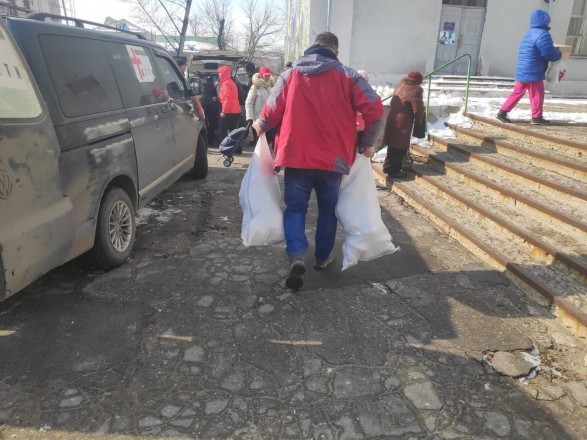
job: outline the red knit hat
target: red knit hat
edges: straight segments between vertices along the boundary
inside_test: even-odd
[[[265,76],[270,76],[271,74],[271,72],[269,68],[267,67],[261,67],[258,74],[260,77]]]
[[[420,84],[423,82],[423,77],[421,73],[417,71],[412,71],[407,74],[408,79],[409,78],[412,79],[415,83]]]

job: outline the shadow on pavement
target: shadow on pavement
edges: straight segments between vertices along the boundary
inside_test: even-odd
[[[340,273],[337,268],[316,274],[310,267],[303,290],[294,295],[283,286],[287,259],[281,247],[245,248],[240,241],[240,213],[238,189],[244,170],[235,168],[211,168],[207,181],[180,180],[148,207],[152,210],[139,230],[136,250],[128,263],[108,273],[86,272],[75,261],[51,273],[0,306],[0,384],[0,438],[14,428],[45,429],[41,438],[51,438],[51,431],[208,439],[219,438],[299,439],[304,438],[360,439],[365,438],[496,438],[561,439],[582,437],[573,427],[565,428],[554,413],[512,381],[485,369],[479,359],[483,350],[516,350],[529,348],[529,320],[549,320],[548,316],[531,317],[522,294],[499,273],[489,269],[394,199],[382,196],[390,205],[381,212],[400,252]],[[314,203],[307,222],[310,242],[316,217]],[[157,213],[176,209],[165,222]],[[343,243],[340,231],[336,247]]]

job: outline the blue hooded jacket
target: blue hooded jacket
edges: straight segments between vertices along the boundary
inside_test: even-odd
[[[525,35],[520,43],[518,61],[516,73],[516,80],[522,82],[531,82],[540,81],[545,79],[545,72],[548,66],[548,62],[558,61],[562,55],[560,51],[554,47],[552,38],[549,32],[549,14],[542,10],[535,10],[531,15],[531,24],[530,29]]]

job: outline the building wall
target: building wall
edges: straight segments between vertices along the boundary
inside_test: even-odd
[[[433,64],[438,33],[441,2],[433,0],[395,0],[391,2],[382,2],[378,0],[361,0],[354,1],[353,16],[353,38],[349,41],[350,53],[348,63],[355,68],[364,68],[374,75],[382,74],[388,72],[399,74],[406,73],[412,70],[427,71],[427,65]],[[333,32],[337,33],[338,29],[333,24]]]
[[[59,15],[61,12],[60,0],[3,0],[2,4],[13,4],[15,7],[5,6],[0,6],[0,13],[6,15],[17,16],[21,17],[27,14],[27,11],[34,12],[45,12]]]
[[[320,19],[326,20],[325,11],[315,10],[313,15],[310,14],[311,10],[311,0],[288,0],[287,7],[288,13],[286,23],[285,57],[287,61],[294,61],[302,55],[303,51],[308,45],[310,30],[310,20],[316,21]]]
[[[298,4],[300,8],[297,17],[299,22],[295,49],[286,55],[293,60],[300,56],[305,48],[311,44],[318,33],[327,30],[328,14],[328,4],[331,4],[330,30],[339,37],[339,59],[345,64],[357,69],[366,69],[370,74],[371,83],[379,85],[394,84],[407,72],[413,70],[428,72],[433,70],[441,19],[442,4],[440,0],[338,0],[288,0],[290,4]],[[522,37],[529,28],[529,16],[534,9],[549,10],[552,17],[551,34],[555,43],[564,44],[573,0],[557,0],[549,5],[542,0],[488,0],[484,28],[480,47],[478,68],[480,75],[491,76],[515,77],[519,43]],[[568,96],[587,96],[587,58],[572,58],[566,61],[567,75],[555,95]]]

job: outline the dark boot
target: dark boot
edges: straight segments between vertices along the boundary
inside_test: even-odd
[[[531,123],[533,125],[541,125],[548,124],[551,122],[541,117],[539,118],[532,118]]]
[[[288,288],[294,290],[298,290],[302,287],[303,283],[302,275],[304,275],[306,270],[304,261],[301,256],[290,256],[290,271],[285,283]]]
[[[499,110],[496,117],[497,117],[497,119],[505,123],[509,123],[513,122],[509,119],[508,115],[508,112],[507,112],[503,110]]]

